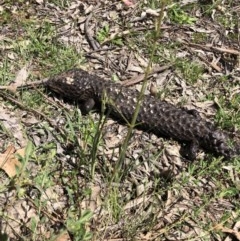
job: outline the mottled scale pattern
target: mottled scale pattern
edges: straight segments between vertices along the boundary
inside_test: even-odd
[[[137,119],[136,126],[160,136],[169,137],[184,143],[185,147],[184,156],[190,159],[195,159],[197,151],[200,147],[215,154],[226,158],[230,158],[238,155],[236,148],[229,146],[229,137],[224,132],[217,128],[211,123],[201,118],[196,111],[179,108],[171,104],[153,97],[145,95]],[[86,111],[88,111],[104,102],[110,111],[110,115],[121,120],[130,122],[133,115],[139,94],[137,90],[125,87],[120,84],[105,80],[97,76],[89,74],[88,72],[81,69],[72,69],[49,79],[46,84],[49,89],[68,99],[82,103]]]

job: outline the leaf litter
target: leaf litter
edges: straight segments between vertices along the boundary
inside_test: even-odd
[[[19,160],[19,156],[22,157],[23,157],[25,152],[25,148],[23,148],[16,150],[15,149],[13,146],[9,146],[3,154],[0,153],[0,168],[4,170],[7,174],[10,177],[14,177],[17,173],[17,169],[20,170],[21,168],[21,163]]]

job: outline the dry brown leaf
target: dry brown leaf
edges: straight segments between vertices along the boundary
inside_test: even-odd
[[[240,232],[239,232],[236,230],[229,228],[225,227],[221,224],[217,224],[215,227],[216,230],[219,230],[224,233],[228,233],[231,234],[237,238],[237,240],[240,240]]]
[[[16,150],[12,145],[7,148],[7,150],[2,154],[0,154],[0,168],[4,170],[10,178],[16,175],[16,167],[21,167],[21,164],[18,159],[16,155],[17,154],[21,156],[24,156],[25,152],[25,148],[20,149]]]
[[[54,240],[55,241],[70,241],[71,240],[67,231],[64,231],[64,232],[57,236]]]
[[[123,210],[125,210],[130,209],[139,205],[143,205],[147,203],[151,198],[152,200],[152,197],[148,196],[140,196],[142,197],[135,198],[135,199],[128,202],[123,208]]]
[[[13,91],[11,92],[16,92],[18,87],[19,87],[24,84],[24,83],[27,79],[29,75],[29,71],[28,69],[29,65],[28,64],[24,66],[17,74],[15,79],[13,83],[8,86],[8,90]]]
[[[23,84],[23,82],[25,82],[29,75],[28,64],[26,65],[18,72],[14,81],[15,85],[19,86]]]
[[[7,90],[12,92],[15,93],[20,86],[22,86],[27,79],[29,75],[29,64],[26,64],[17,74],[15,80],[10,85],[6,86],[0,86],[0,89]]]

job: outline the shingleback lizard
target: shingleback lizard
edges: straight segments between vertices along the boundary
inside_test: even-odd
[[[186,144],[184,156],[191,160],[195,159],[198,151],[199,147],[211,152],[218,156],[223,156],[228,159],[239,155],[239,149],[236,144],[235,147],[230,147],[229,142],[230,138],[222,131],[209,122],[200,117],[197,111],[183,109],[149,95],[144,96],[138,115],[136,126],[160,136],[169,137]],[[89,111],[96,106],[101,106],[101,101],[105,100],[107,109],[111,108],[110,115],[123,121],[131,121],[139,95],[139,91],[125,87],[120,84],[105,80],[97,76],[89,74],[88,72],[81,69],[72,69],[52,77],[45,83],[48,88],[63,97],[71,100],[79,102],[84,104],[85,111]]]

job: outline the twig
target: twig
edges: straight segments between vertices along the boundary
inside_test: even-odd
[[[99,46],[96,45],[99,45],[94,39],[91,35],[88,30],[89,30],[89,22],[91,19],[93,14],[93,10],[86,19],[84,26],[84,30],[86,37],[87,40],[89,44],[92,48],[94,51],[98,50]],[[96,7],[97,8],[101,5],[98,3]]]
[[[31,89],[35,88],[39,86],[44,86],[45,84],[49,79],[50,78],[47,78],[37,81],[32,82],[23,84],[18,86],[14,85],[14,86],[9,85],[7,86],[0,86],[0,90],[8,90],[12,92],[14,92],[19,89],[27,89],[25,88]]]
[[[238,50],[227,48],[223,48],[211,46],[204,45],[191,43],[190,42],[184,41],[183,43],[188,46],[190,47],[199,48],[203,49],[203,50],[211,52],[214,51],[222,53],[227,53],[235,55],[240,55],[240,51]]]
[[[129,34],[132,33],[139,31],[141,31],[152,30],[156,28],[153,26],[148,28],[144,27],[140,27],[136,28],[135,29],[134,31],[126,30],[119,33],[118,31],[118,33],[114,33],[108,38],[104,40],[101,44],[101,46],[102,46],[116,38],[120,38]],[[169,29],[171,27],[167,26],[163,26],[162,28],[161,26],[161,30]]]
[[[38,116],[39,116],[45,119],[52,125],[55,127],[55,126],[52,122],[47,116],[40,112],[36,110],[25,106],[20,102],[12,97],[2,92],[0,92],[0,96],[2,96],[2,98],[6,99],[20,107],[22,109],[26,110],[35,114]]]
[[[63,131],[59,127],[59,126],[52,122],[52,120],[50,119],[44,114],[43,113],[36,110],[23,105],[22,103],[10,96],[6,94],[1,91],[0,92],[0,96],[5,99],[6,99],[11,102],[15,104],[21,108],[22,109],[32,113],[46,120],[50,125],[51,126],[56,130],[58,130],[61,134],[62,135],[64,136],[65,135]],[[39,81],[38,82],[39,84]]]
[[[38,86],[31,85],[33,86],[29,86],[32,88],[43,97],[50,103],[51,103],[51,105],[57,108],[59,108],[59,106],[63,109],[67,111],[68,110],[65,106],[60,103],[57,104],[49,98],[41,91],[37,88],[36,87]]]
[[[103,48],[99,48],[95,50],[91,51],[88,52],[83,55],[86,57],[91,57],[92,54],[104,51],[117,50],[117,48],[112,46],[112,47]]]
[[[221,72],[222,71],[220,67],[219,67],[215,64],[206,60],[203,56],[197,54],[193,51],[192,50],[189,46],[185,45],[185,48],[190,52],[196,56],[200,59],[208,65],[206,66],[211,66],[212,68],[218,72]]]
[[[121,82],[122,85],[126,86],[130,86],[138,83],[144,80],[145,74],[141,74],[136,76],[135,76],[130,79],[126,80]],[[151,73],[148,76],[148,78],[155,74],[156,73],[162,72],[172,67],[174,65],[170,64],[168,65],[162,66],[158,66],[152,69]]]

